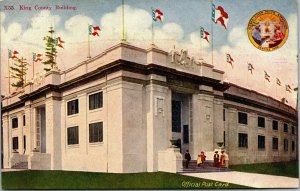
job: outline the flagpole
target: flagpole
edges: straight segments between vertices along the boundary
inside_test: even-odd
[[[248,78],[249,72],[249,68],[247,68],[247,86],[249,89],[249,83]],[[249,65],[246,66],[249,67]],[[251,72],[253,71],[251,70],[250,70]]]
[[[10,85],[11,87],[10,82],[10,69],[9,56],[9,48],[8,51],[8,90],[10,95],[11,92]]]
[[[202,48],[202,43],[201,40],[202,42],[201,33],[201,25],[200,27],[200,58],[201,60],[203,55]],[[204,32],[204,31],[203,30],[203,32]]]
[[[211,20],[211,26],[212,34],[211,38],[212,44],[212,65],[214,65],[213,60],[213,43],[214,45],[213,41],[214,37],[213,36],[213,24]],[[213,14],[212,9],[212,0],[210,0],[211,6],[211,18],[212,16],[212,12]],[[226,65],[226,71],[227,69],[227,63]],[[227,75],[228,77],[228,74]]]
[[[151,32],[152,36],[152,45],[154,45],[154,26],[153,13],[153,7],[151,7],[152,15],[152,26],[151,28],[152,32],[151,30],[152,34]]]
[[[34,77],[34,54],[33,56],[32,69],[32,80]]]
[[[90,35],[89,32],[90,34],[89,29],[90,25],[88,23],[88,54],[87,58],[91,58],[90,53]]]
[[[122,0],[122,41],[126,41],[125,36],[124,22],[124,0]]]

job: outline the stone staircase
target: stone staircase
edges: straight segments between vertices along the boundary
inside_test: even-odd
[[[214,167],[213,166],[213,161],[211,160],[207,160],[198,167],[196,161],[197,160],[191,160],[187,169],[185,166],[185,161],[183,161],[183,166],[182,171],[178,172],[179,173],[195,173],[212,172],[225,172],[230,171],[230,169],[221,167],[220,168]]]
[[[11,167],[13,169],[28,169],[28,162],[20,162]]]

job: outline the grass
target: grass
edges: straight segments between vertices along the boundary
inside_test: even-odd
[[[298,178],[299,177],[298,170],[298,161],[288,161],[290,162],[285,162],[267,163],[253,164],[235,165],[231,165],[230,168],[231,169],[236,171],[245,172],[257,173],[264,174],[276,175],[283,176]]]
[[[244,186],[232,184],[197,178],[182,175],[163,172],[145,173],[116,174],[110,173],[77,172],[65,171],[32,171],[28,170],[26,171],[4,172],[2,174],[2,189],[197,189],[236,188],[248,188]]]

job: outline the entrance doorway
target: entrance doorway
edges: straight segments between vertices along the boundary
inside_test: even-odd
[[[42,153],[46,153],[46,115],[45,106],[41,106],[36,108],[36,149],[38,150]]]

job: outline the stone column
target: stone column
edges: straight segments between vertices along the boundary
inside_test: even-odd
[[[224,142],[224,130],[225,132],[223,117],[223,105],[224,103],[222,99],[214,98],[213,117],[213,121],[214,127],[213,125],[214,139],[214,148],[218,148],[217,142],[223,142],[223,147],[225,147]]]
[[[7,113],[3,113],[5,114],[2,114],[3,127],[3,162],[4,168],[10,168],[10,164],[9,159],[10,161],[11,148],[10,141],[11,137],[9,133],[10,131],[10,126],[9,117]]]
[[[237,125],[238,119],[237,115],[237,110],[233,108],[228,108],[227,111],[226,121],[228,125],[227,124],[228,140],[228,149],[227,153],[229,156],[229,164],[236,164],[238,161],[237,157],[238,155],[238,123]]]
[[[31,102],[29,101],[28,100],[25,104],[25,118],[26,122],[24,134],[26,135],[26,149],[25,154],[28,155],[29,155],[33,148],[32,147],[32,140],[31,142],[32,136],[32,126],[34,126],[33,119],[33,108],[31,108]]]
[[[60,94],[55,92],[52,92],[48,94],[47,93],[46,98],[45,106],[46,110],[46,153],[51,154],[51,168],[52,170],[57,169],[61,169],[61,144],[56,143],[60,143],[61,137],[60,127],[61,123],[61,115],[60,117],[61,111],[61,107]]]

